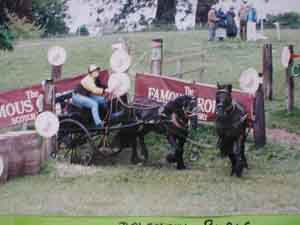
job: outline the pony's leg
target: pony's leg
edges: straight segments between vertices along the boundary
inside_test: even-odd
[[[249,169],[248,163],[245,155],[245,147],[246,135],[244,135],[246,134],[242,135],[240,139],[241,155],[244,167],[247,169]]]
[[[134,138],[130,138],[130,145],[132,149],[131,159],[131,163],[133,164],[137,164],[137,163],[141,162],[141,160],[138,155],[137,150],[137,140],[135,136]]]
[[[242,152],[242,158],[244,166],[246,169],[250,169],[248,163],[244,152]]]
[[[237,176],[240,177],[242,176],[243,169],[244,167],[244,163],[242,159],[241,146],[239,140],[235,140],[237,141],[234,141],[233,146],[233,152],[235,160],[235,162],[234,171]]]
[[[170,148],[169,152],[166,157],[167,162],[172,163],[173,163],[177,162],[176,158],[176,154],[175,156],[177,150],[177,146],[176,139],[174,135],[168,135],[167,138],[168,142],[170,146]]]
[[[231,176],[233,176],[235,172],[235,168],[234,170],[235,167],[235,163],[236,164],[235,158],[233,153],[231,153],[228,155],[231,162]]]
[[[224,137],[218,136],[217,147],[218,148],[220,149],[220,156],[221,158],[225,158],[226,154],[226,147]]]
[[[148,150],[145,143],[144,138],[145,137],[143,133],[140,133],[138,137],[140,145],[141,145],[141,152],[144,158],[144,161],[147,162],[148,160],[148,155],[149,157]]]
[[[186,169],[186,166],[184,164],[183,155],[184,151],[183,147],[185,143],[186,139],[184,138],[178,138],[178,147],[176,148],[176,152],[175,154],[177,162],[177,169],[180,170]]]

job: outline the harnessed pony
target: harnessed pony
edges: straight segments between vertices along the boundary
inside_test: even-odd
[[[218,137],[218,148],[220,149],[223,156],[228,156],[231,162],[231,176],[235,175],[241,178],[244,168],[248,168],[248,164],[245,155],[245,143],[247,135],[246,133],[247,125],[247,114],[242,106],[237,102],[233,100],[231,95],[232,89],[232,85],[221,85],[217,84],[216,101],[216,130]]]
[[[141,152],[145,161],[147,161],[149,155],[147,147],[144,140],[145,136],[150,132],[155,132],[161,134],[166,135],[168,142],[170,145],[170,150],[166,157],[167,161],[170,163],[177,163],[177,169],[181,170],[186,168],[184,164],[183,155],[184,151],[183,147],[186,141],[186,138],[188,134],[188,125],[190,120],[193,115],[196,108],[196,98],[185,95],[184,96],[180,96],[175,99],[170,101],[165,106],[149,107],[139,107],[138,103],[133,106],[136,119],[143,122],[143,126],[141,128],[130,133],[120,131],[119,136],[119,141],[121,148],[129,145],[133,148],[131,161],[134,163],[141,161],[136,150],[137,142],[139,142],[141,146]]]

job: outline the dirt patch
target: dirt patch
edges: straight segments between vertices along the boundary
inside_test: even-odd
[[[268,129],[266,130],[267,136],[267,138],[273,142],[277,142],[285,144],[289,144],[298,145],[300,144],[300,135],[295,133],[291,133],[287,131],[284,129]]]
[[[58,177],[75,177],[88,175],[92,175],[96,173],[98,169],[95,167],[91,166],[85,167],[87,166],[75,165],[67,163],[59,163],[58,161],[55,165],[56,173]]]

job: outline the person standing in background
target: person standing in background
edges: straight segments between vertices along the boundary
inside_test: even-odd
[[[250,4],[248,8],[249,8],[247,19],[247,41],[256,41],[257,39],[256,30],[257,14],[256,9],[255,9],[253,4]]]
[[[207,40],[211,41],[215,40],[216,32],[216,24],[218,20],[217,16],[216,15],[216,7],[214,4],[209,11],[208,14],[208,23],[209,39]]]
[[[221,41],[223,41],[225,39],[226,35],[226,25],[227,27],[226,15],[222,6],[221,8],[220,6],[219,10],[218,10],[216,15],[218,19],[217,24],[216,34],[216,38]]]
[[[243,0],[243,1],[238,14],[239,15],[240,25],[240,36],[241,40],[247,41],[247,22],[248,12],[249,10],[247,0]]]
[[[227,37],[231,38],[235,38],[237,34],[237,26],[235,20],[235,15],[234,8],[232,5],[226,15],[226,22],[227,20],[226,27],[226,31]]]

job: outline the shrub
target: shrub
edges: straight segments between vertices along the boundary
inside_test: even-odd
[[[81,26],[76,30],[76,34],[82,36],[88,36],[89,35],[89,31],[87,27],[85,26],[87,25],[83,25]]]
[[[65,20],[67,17],[67,12],[68,8],[67,3],[70,0],[32,0],[32,13],[33,21],[38,25],[44,30],[43,36],[48,36],[60,34],[66,34],[69,32],[69,28],[67,26],[65,22]]]
[[[25,39],[38,38],[42,36],[43,30],[41,29],[33,23],[29,22],[25,17],[21,19],[15,15],[8,15],[9,22],[8,25],[10,29],[10,30],[14,35],[16,39]]]
[[[280,14],[275,16],[273,15],[268,15],[267,17],[267,21],[266,25],[268,26],[272,26],[273,23],[278,22],[280,23],[281,27],[286,28],[299,29],[300,27],[300,14],[295,12],[287,12],[289,13]]]
[[[12,32],[10,30],[3,26],[0,26],[0,50],[9,50],[9,51],[13,50],[13,44],[14,36]]]

